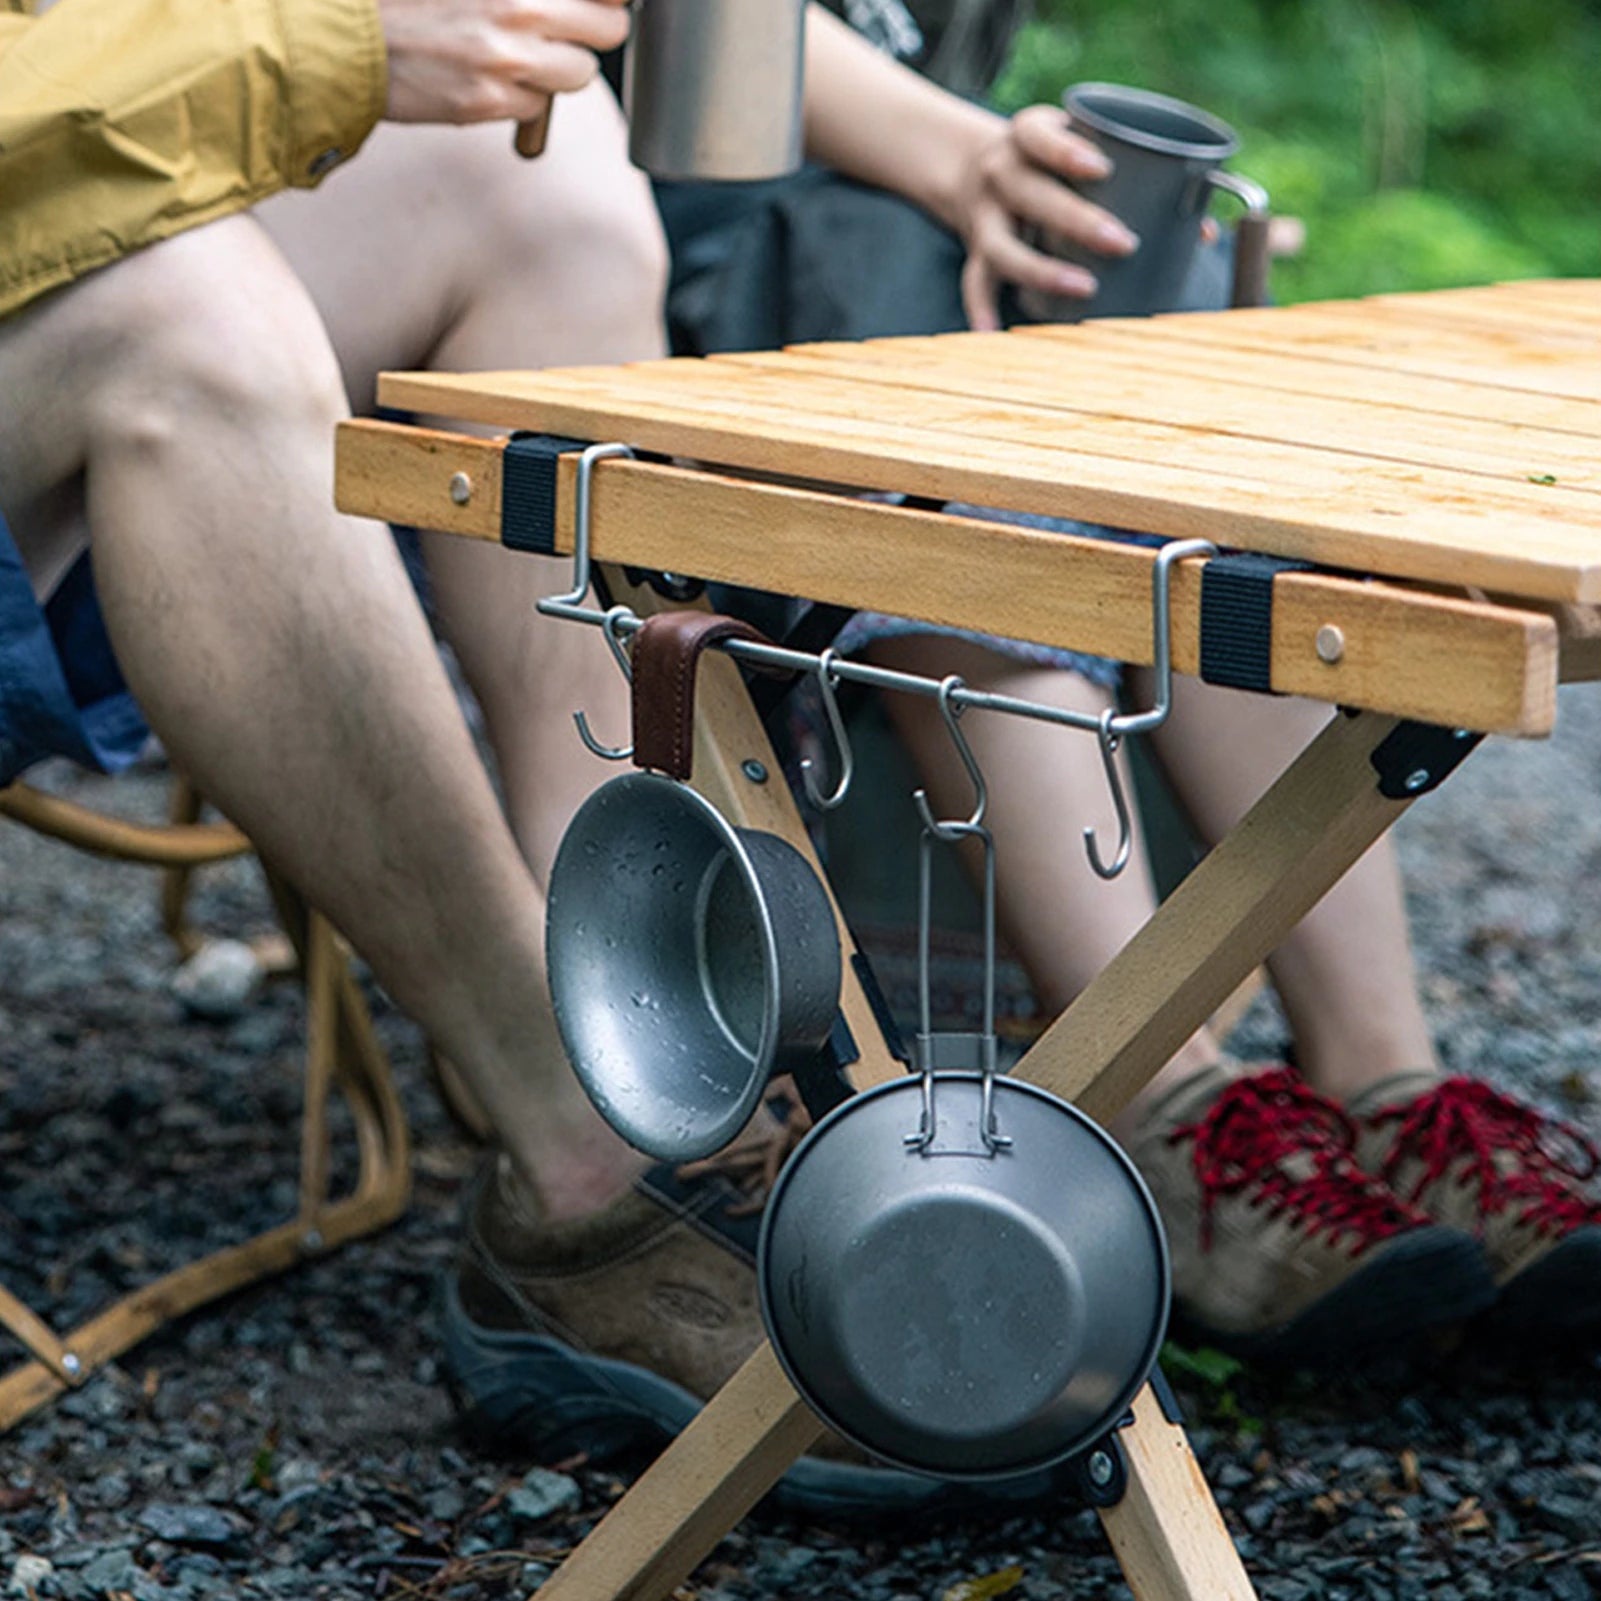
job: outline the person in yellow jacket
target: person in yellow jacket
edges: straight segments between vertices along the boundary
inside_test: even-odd
[[[466,1076],[542,1229],[643,1233],[672,1252],[692,1251],[693,1226],[631,1188],[645,1165],[595,1115],[565,1064],[543,986],[543,882],[568,815],[604,773],[573,738],[570,711],[584,706],[603,730],[626,722],[622,682],[592,633],[543,622],[532,603],[567,580],[538,559],[451,539],[423,540],[434,607],[486,715],[505,806],[484,771],[392,538],[333,510],[330,441],[340,417],[370,408],[379,369],[525,367],[660,354],[664,249],[645,179],[627,163],[621,114],[595,65],[628,31],[621,0],[0,0],[0,528],[0,782],[52,750],[115,764],[138,742],[138,718],[114,693],[81,705],[84,671],[56,651],[56,608],[77,593],[86,548],[116,664],[173,758],[352,939],[390,991]],[[933,88],[815,10],[808,31],[808,146],[819,159],[906,193],[974,242],[974,315],[993,317],[994,282],[1020,270],[1047,289],[1087,292],[1088,275],[1019,246],[1010,219],[1022,183],[1046,222],[1129,246],[1116,224],[1059,184],[1037,189],[1041,158],[1066,177],[1099,171],[1102,159],[1050,110],[1011,123]],[[650,1298],[648,1268],[624,1303],[604,1309],[679,1397],[707,1394],[758,1337],[753,1300],[738,1286],[739,1318],[720,1340]],[[558,95],[545,155],[528,164],[513,157],[508,123],[538,115]],[[881,1492],[874,1469],[823,1465],[825,1498]],[[562,1375],[564,1393],[594,1377]]]

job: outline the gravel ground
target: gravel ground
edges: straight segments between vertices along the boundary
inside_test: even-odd
[[[434,1105],[416,1032],[374,998],[418,1134],[416,1201],[400,1226],[167,1329],[81,1389],[0,1439],[0,1595],[80,1597],[500,1597],[528,1591],[622,1490],[623,1479],[576,1463],[548,1473],[482,1455],[457,1432],[439,1377],[431,1300],[453,1245],[458,1197],[475,1159]],[[0,824],[0,1279],[66,1327],[122,1288],[292,1209],[300,1004],[292,986],[271,988],[231,1023],[188,1020],[174,1001],[150,880],[135,870],[96,862]],[[1192,1422],[1192,1438],[1262,1595],[1270,1601],[1376,1598],[1583,1598],[1601,1595],[1601,1393],[1595,1358],[1526,1351],[1498,1358],[1465,1344],[1418,1367],[1311,1382],[1188,1364],[1171,1372]],[[1594,915],[1601,843],[1601,695],[1568,697],[1557,739],[1542,746],[1489,745],[1400,825],[1426,993],[1448,1064],[1531,1094],[1601,1135],[1591,1072],[1601,1052],[1601,928]],[[683,1593],[711,1601],[852,1596],[863,1601],[1081,1600],[1127,1594],[1092,1513],[1068,1504],[1004,1519],[952,1516],[910,1527],[822,1528],[760,1511],[722,1544]],[[200,910],[220,928],[263,923],[263,898],[248,870],[207,874]],[[114,786],[119,808],[157,812],[162,781],[148,774]],[[1270,1049],[1282,1026],[1263,1003],[1244,1024],[1244,1050]],[[106,786],[64,772],[50,781],[96,798]]]

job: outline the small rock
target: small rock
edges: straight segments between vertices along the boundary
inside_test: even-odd
[[[139,1523],[161,1539],[180,1545],[224,1546],[232,1544],[238,1539],[240,1532],[234,1520],[214,1507],[202,1504],[182,1505],[166,1503],[152,1503],[139,1514]]]
[[[466,1511],[466,1498],[458,1488],[452,1485],[447,1485],[431,1493],[426,1503],[429,1516],[442,1523],[453,1523]]]
[[[220,939],[208,942],[177,970],[171,981],[172,993],[190,1015],[212,1021],[230,1021],[241,1015],[263,980],[261,969],[251,948],[239,941]]]
[[[104,1550],[83,1568],[76,1581],[75,1592],[86,1601],[97,1601],[108,1591],[126,1591],[131,1589],[140,1573],[129,1550],[122,1548]]]
[[[1252,1501],[1245,1506],[1241,1514],[1246,1524],[1253,1532],[1260,1533],[1272,1522],[1277,1512],[1277,1506],[1273,1501],[1266,1499],[1258,1499]]]
[[[516,1517],[528,1521],[537,1521],[561,1511],[577,1507],[581,1500],[581,1491],[576,1481],[566,1475],[534,1467],[526,1473],[520,1484],[507,1493],[504,1505]]]
[[[1571,1541],[1582,1544],[1592,1539],[1601,1519],[1594,1504],[1587,1499],[1573,1495],[1552,1493],[1546,1495],[1534,1505],[1533,1514],[1539,1522]]]
[[[1549,1594],[1558,1601],[1592,1601],[1593,1592],[1590,1585],[1577,1568],[1570,1566],[1551,1566],[1546,1569],[1544,1577]]]
[[[54,1573],[53,1565],[48,1559],[32,1554],[26,1554],[17,1558],[13,1566],[7,1589],[7,1594],[26,1597],[41,1583]]]

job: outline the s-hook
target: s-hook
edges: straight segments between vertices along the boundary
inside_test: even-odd
[[[975,794],[974,810],[965,821],[939,821],[934,818],[924,788],[914,791],[914,802],[926,831],[938,839],[949,842],[983,832],[982,825],[987,808],[987,783],[958,721],[962,708],[952,697],[965,688],[965,680],[953,673],[940,681],[937,693],[940,712],[974,788]]]
[[[1103,861],[1094,827],[1085,827],[1082,832],[1086,852],[1093,871],[1103,880],[1111,880],[1120,874],[1127,864],[1131,853],[1131,818],[1116,760],[1121,737],[1111,728],[1116,710],[1109,705],[1101,714],[1097,735],[1102,760],[1115,811],[1119,834],[1117,850],[1109,865]]]
[[[804,788],[813,805],[822,810],[833,810],[844,801],[854,775],[854,756],[847,731],[837,700],[835,673],[836,651],[831,647],[821,651],[817,664],[817,681],[840,764],[839,776],[832,792],[825,794],[816,775],[816,764],[810,756],[802,760],[800,766]]]
[[[637,619],[626,605],[614,606],[601,615],[587,604],[591,583],[590,533],[593,472],[599,460],[635,457],[632,449],[622,443],[604,443],[587,446],[579,456],[574,511],[573,588],[566,594],[538,599],[535,609],[543,615],[585,622],[599,622],[614,657],[627,680],[631,680],[631,667],[619,629],[625,619],[637,624]],[[632,756],[632,746],[607,747],[594,737],[583,710],[572,713],[581,741],[594,754],[608,760],[625,760]]]
[[[620,623],[635,616],[626,604],[617,604],[606,610],[601,623],[603,636],[626,681],[632,683],[632,667],[630,658],[619,632]],[[592,734],[585,711],[580,709],[573,712],[573,718],[582,743],[595,755],[609,761],[622,761],[632,757],[634,748],[632,744],[614,747],[604,745]]]

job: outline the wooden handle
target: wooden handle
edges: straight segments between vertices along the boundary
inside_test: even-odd
[[[537,158],[545,150],[553,108],[553,97],[546,101],[544,109],[534,117],[517,124],[514,139],[514,147],[518,155],[526,159]]]
[[[1230,304],[1234,307],[1258,307],[1268,304],[1268,280],[1270,264],[1269,235],[1271,218],[1265,214],[1249,213],[1240,219],[1236,230],[1234,268]]]

